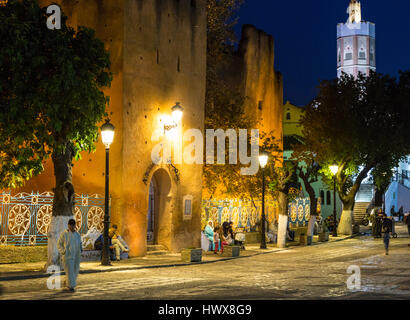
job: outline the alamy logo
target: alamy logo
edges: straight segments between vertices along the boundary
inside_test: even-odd
[[[47,280],[47,288],[50,290],[61,289],[61,283],[60,274],[61,270],[59,266],[55,265],[50,265],[47,269],[47,274],[51,274],[51,275]]]
[[[51,5],[47,7],[47,14],[51,14],[52,15],[48,17],[47,22],[47,28],[51,30],[55,30],[56,29],[60,30],[61,28],[61,10],[59,6],[57,5]]]
[[[239,138],[235,129],[229,129],[225,131],[221,129],[207,129],[205,140],[205,160],[204,157],[204,138],[201,130],[197,129],[189,129],[184,132],[182,139],[183,142],[190,142],[183,151],[177,139],[162,141],[154,146],[151,153],[151,158],[154,164],[168,164],[174,153],[172,164],[205,164],[215,164],[215,138],[216,140],[216,164],[221,165],[226,164],[226,139],[228,139],[228,158],[229,164],[234,165],[240,163],[247,167],[241,167],[241,175],[255,175],[259,169],[259,130],[255,129],[251,130],[250,145],[250,156],[248,156],[248,147],[249,145],[247,129],[239,129]],[[161,132],[154,131],[150,141],[159,141],[163,135]]]
[[[355,290],[360,290],[361,288],[361,274],[360,267],[356,265],[352,265],[348,267],[347,272],[349,274],[351,274],[352,275],[348,277],[347,282],[347,288],[352,291]]]

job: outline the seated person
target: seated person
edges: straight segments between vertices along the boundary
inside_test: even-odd
[[[276,243],[277,241],[278,226],[277,222],[270,224],[270,229],[268,233],[268,238],[270,243]]]
[[[290,241],[294,241],[295,236],[295,232],[291,230],[290,229],[288,224],[287,229],[287,239]]]
[[[123,244],[118,237],[119,237],[117,225],[113,225],[112,228],[109,229],[109,237],[111,240],[111,244],[110,249],[115,249],[116,261],[120,261],[120,256],[121,252],[128,252],[128,250]]]
[[[212,220],[209,220],[208,223],[209,224],[205,227],[204,232],[205,235],[210,242],[209,250],[207,251],[213,251],[215,247],[214,242],[214,237],[213,224]]]
[[[241,249],[245,250],[245,246],[244,245],[246,237],[245,236],[245,231],[243,227],[241,228],[237,228],[236,231],[234,239],[234,244],[237,245],[241,246]]]
[[[95,250],[103,250],[104,238],[103,234],[102,233],[97,239],[94,244],[94,246]],[[110,260],[115,260],[115,256],[111,241],[110,237],[109,239],[108,237],[109,242],[108,240],[109,250]],[[102,259],[102,254],[101,257]]]
[[[229,246],[234,240],[233,229],[233,222],[224,222],[223,225],[223,235],[225,239]]]

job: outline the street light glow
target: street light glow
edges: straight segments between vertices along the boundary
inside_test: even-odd
[[[182,119],[183,113],[183,108],[180,104],[180,102],[176,102],[176,105],[172,107],[172,117],[175,123],[177,123]]]
[[[261,168],[263,168],[267,165],[268,159],[268,154],[265,152],[263,152],[259,154],[259,161]]]
[[[334,176],[335,175],[336,175],[339,169],[339,166],[337,165],[333,165],[331,167],[330,165],[330,170]]]
[[[107,147],[105,148],[109,148],[113,141],[114,137],[114,131],[115,127],[111,124],[109,119],[107,119],[105,123],[101,126],[102,143]]]

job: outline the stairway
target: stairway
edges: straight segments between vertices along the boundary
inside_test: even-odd
[[[374,190],[374,186],[371,184],[362,184],[359,189],[359,190],[356,195],[355,201],[356,203],[361,202],[369,202],[369,204],[372,200],[374,195],[373,190]]]
[[[373,199],[374,194],[373,189],[374,191],[374,186],[371,184],[362,184],[357,194],[356,194],[354,210],[353,215],[353,220],[354,224],[360,224],[364,217],[365,217],[367,208],[369,207]]]
[[[361,224],[361,222],[365,216],[366,215],[366,211],[369,206],[372,203],[370,202],[357,202],[359,203],[355,203],[355,205],[353,213],[353,223],[356,224]]]
[[[163,255],[169,253],[169,252],[165,246],[161,245],[147,245],[147,256],[159,255]]]

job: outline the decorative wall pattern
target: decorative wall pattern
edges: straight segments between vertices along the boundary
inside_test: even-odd
[[[5,192],[0,195],[0,245],[12,244],[13,245],[47,245],[47,233],[50,225],[52,213],[52,207],[54,194],[52,192],[38,193],[21,193],[14,195]],[[101,233],[103,229],[104,207],[104,197],[97,194],[93,195],[80,195],[76,194],[74,214],[76,222],[77,230],[80,234],[86,234],[89,228],[94,227]]]
[[[203,200],[201,220],[201,226],[203,230],[209,220],[220,223],[219,225],[226,221],[233,221],[233,228],[244,227],[247,232],[252,232],[256,230],[258,224],[260,224],[262,211],[261,201],[255,201],[255,205],[250,201],[246,201],[226,199],[224,200]],[[310,217],[310,202],[308,198],[299,198],[289,204],[289,223],[295,227],[307,225]],[[273,223],[279,219],[279,206],[277,200],[267,200],[265,203],[265,212],[266,218],[269,224]]]

